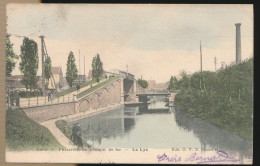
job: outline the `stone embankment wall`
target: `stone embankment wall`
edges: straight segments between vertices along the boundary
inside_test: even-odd
[[[61,117],[91,110],[99,109],[100,108],[104,108],[108,106],[120,104],[121,102],[121,95],[122,85],[121,87],[122,81],[118,80],[109,85],[98,90],[80,99],[73,101],[65,103],[60,103],[48,105],[39,106],[23,108],[24,111],[28,117],[37,122],[42,122],[47,120],[54,119]]]
[[[70,115],[75,113],[75,102],[71,102],[67,103],[57,103],[59,104],[46,105],[34,107],[23,108],[23,110],[26,114],[29,117],[33,120],[37,122],[41,122],[47,120],[58,118],[63,116]]]

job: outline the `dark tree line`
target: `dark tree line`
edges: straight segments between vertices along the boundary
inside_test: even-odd
[[[179,109],[187,112],[200,118],[210,122],[231,132],[249,140],[252,140],[253,111],[253,60],[252,58],[248,61],[225,69],[217,73],[207,71],[195,73],[189,76],[185,74],[182,75],[181,79],[177,80],[173,77],[171,78],[169,88],[171,90],[182,90],[175,96],[175,104]]]

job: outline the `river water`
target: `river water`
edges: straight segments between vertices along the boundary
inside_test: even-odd
[[[70,123],[71,127],[75,123],[79,123],[82,133],[82,139],[93,147],[102,148],[116,147],[123,148],[158,148],[162,149],[167,148],[172,148],[176,149],[181,148],[197,148],[203,151],[210,150],[222,150],[232,154],[239,155],[240,161],[247,160],[252,160],[253,146],[250,142],[201,120],[193,117],[186,113],[167,106],[166,97],[160,96],[149,97],[151,98],[148,104],[142,104],[138,106],[126,106],[123,108],[113,110],[94,116],[79,120],[79,121]]]

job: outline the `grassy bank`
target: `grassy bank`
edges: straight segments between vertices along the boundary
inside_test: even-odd
[[[56,94],[55,93],[55,97],[60,97],[68,94],[73,92],[77,90],[77,88],[78,87],[74,86],[70,88]],[[83,88],[87,86],[98,82],[94,79],[95,80],[92,80],[78,84],[80,85],[80,88]],[[105,79],[105,77],[101,77],[100,80],[101,82],[101,80]]]
[[[69,139],[72,141],[71,138],[72,133],[72,129],[65,120],[59,120],[55,122],[57,128],[59,128],[62,133]],[[89,145],[83,140],[82,139],[83,147],[84,148],[88,148],[91,146]]]
[[[119,77],[118,76],[110,78],[109,79],[92,87],[76,95],[78,96],[75,97],[80,98],[86,95],[91,93],[92,92],[96,91],[98,89],[108,85],[119,79]]]
[[[59,148],[63,148],[46,127],[40,125],[29,118],[28,118],[22,110],[7,110],[6,117],[6,145],[7,150],[14,151],[35,150],[58,150]]]
[[[198,72],[190,76],[186,75],[175,83],[175,88],[182,90],[175,96],[175,103],[176,107],[183,111],[185,111],[199,118],[211,123],[243,138],[252,142],[253,136],[253,60],[252,58],[245,62],[229,67],[217,73],[213,72]]]

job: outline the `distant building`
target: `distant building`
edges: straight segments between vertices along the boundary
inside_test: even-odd
[[[117,74],[107,71],[103,70],[103,76],[106,77],[113,76],[117,75]],[[89,70],[89,72],[87,78],[86,77],[87,81],[88,81],[93,79],[92,72],[92,70]]]
[[[163,83],[159,83],[157,84],[157,88],[162,90],[163,89],[167,89],[169,85],[169,82],[165,82]]]
[[[22,83],[23,77],[22,75],[16,75],[8,77],[7,76],[6,85],[6,86],[12,88],[17,89],[21,91],[26,91],[26,86]],[[35,84],[33,88],[34,89],[41,89],[41,76],[36,76],[35,79]]]
[[[53,77],[50,78],[48,84],[48,89],[61,89],[63,85],[63,75],[61,67],[52,67],[51,70]]]
[[[80,83],[85,82],[86,82],[86,76],[84,75],[78,75],[78,80]]]
[[[156,83],[156,81],[154,80],[147,80],[148,84],[148,90],[160,90],[167,89],[169,85],[169,82],[160,83]]]
[[[157,83],[153,80],[147,80],[148,84],[148,89],[156,89]]]
[[[85,75],[78,75],[78,78],[72,82],[72,86],[75,86],[81,83],[86,82],[86,78]]]
[[[87,81],[92,80],[92,70],[89,70],[87,78]]]
[[[135,78],[136,77],[132,74],[128,72],[116,69],[111,69],[113,70],[105,71],[104,74],[106,74],[108,77],[113,76],[119,76],[121,78],[127,78],[131,80],[134,80]]]

